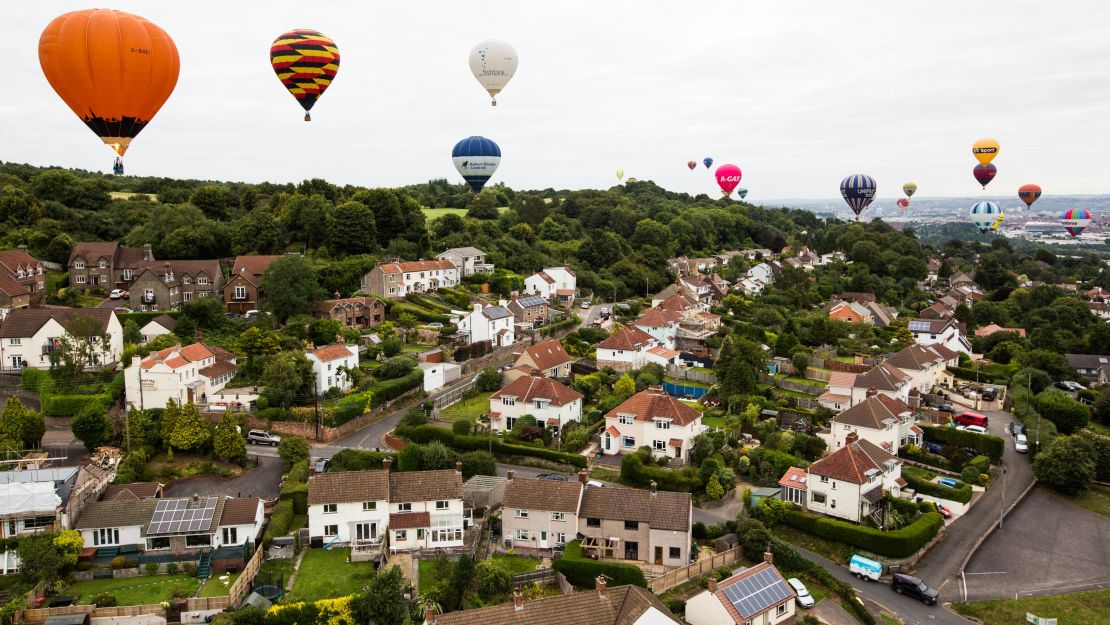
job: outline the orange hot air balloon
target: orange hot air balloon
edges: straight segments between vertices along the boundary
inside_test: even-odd
[[[151,120],[174,90],[179,74],[179,55],[173,40],[161,28],[142,17],[111,9],[88,9],[64,14],[56,18],[44,29],[39,42],[39,57],[42,70],[52,87],[86,125],[120,156],[124,155],[131,142]]]

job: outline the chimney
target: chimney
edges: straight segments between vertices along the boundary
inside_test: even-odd
[[[857,433],[853,431],[848,434],[845,438],[845,445],[851,445],[857,441],[859,437]]]
[[[868,398],[876,396],[878,393],[877,389],[875,387],[871,387],[867,389],[866,393],[866,397]]]
[[[475,313],[479,313],[483,310],[483,306],[481,302],[478,302],[473,304],[473,310]]]
[[[338,290],[334,292],[334,299],[339,299],[341,298],[341,294]]]
[[[606,586],[606,582],[603,576],[599,575],[596,579],[595,587],[599,598],[603,599],[607,599]]]
[[[769,564],[773,564],[773,555],[771,549],[770,543],[768,543],[765,551],[763,555],[763,561]]]
[[[650,483],[650,492],[652,497],[654,497],[657,493],[657,485],[656,481],[652,480]]]
[[[716,592],[717,588],[717,581],[711,577],[708,581],[707,590],[711,593]]]
[[[582,470],[578,473],[578,477],[581,484],[585,485],[588,481],[588,474],[586,470]]]
[[[387,472],[391,470],[392,463],[392,459],[389,457],[387,457],[383,459],[383,469]]]
[[[517,611],[523,611],[523,597],[519,585],[514,588],[513,594],[514,610]]]
[[[461,476],[462,474],[462,462],[460,461],[456,461],[455,464],[455,473]]]
[[[512,482],[512,481],[514,477],[514,471],[511,469],[507,471],[507,476],[506,474],[507,480],[508,482]]]
[[[152,248],[151,244],[144,244],[142,249],[143,249],[143,261],[149,261],[153,260],[152,253]]]
[[[434,611],[430,608],[425,608],[425,614],[424,625],[435,625],[436,621],[436,616]]]
[[[192,500],[193,504],[198,504],[199,502],[199,494],[195,493],[192,496]]]
[[[345,339],[341,334],[337,334],[336,336],[335,343],[340,345],[344,345],[345,343]]]

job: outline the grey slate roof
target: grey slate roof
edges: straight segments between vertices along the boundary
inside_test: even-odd
[[[483,310],[483,312],[488,319],[495,320],[514,316],[507,308],[500,306],[491,306]]]

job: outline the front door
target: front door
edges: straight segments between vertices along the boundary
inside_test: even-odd
[[[16,369],[22,369],[22,356],[11,356],[10,359],[11,364],[11,368]]]
[[[654,564],[659,565],[663,565],[663,546],[655,546],[654,551]]]
[[[676,447],[675,449],[674,447],[674,457],[677,458],[681,458],[682,456],[682,451],[680,447]]]
[[[608,433],[604,433],[604,451],[611,451],[611,442],[612,436]]]
[[[540,535],[539,548],[548,548],[548,534],[546,531],[542,531]]]
[[[638,560],[638,542],[634,541],[625,541],[625,554],[624,559],[629,560]]]

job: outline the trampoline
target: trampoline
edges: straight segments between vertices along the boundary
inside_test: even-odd
[[[276,602],[283,596],[283,591],[281,587],[273,584],[266,584],[257,586],[253,590],[253,592],[257,593],[272,602]]]

